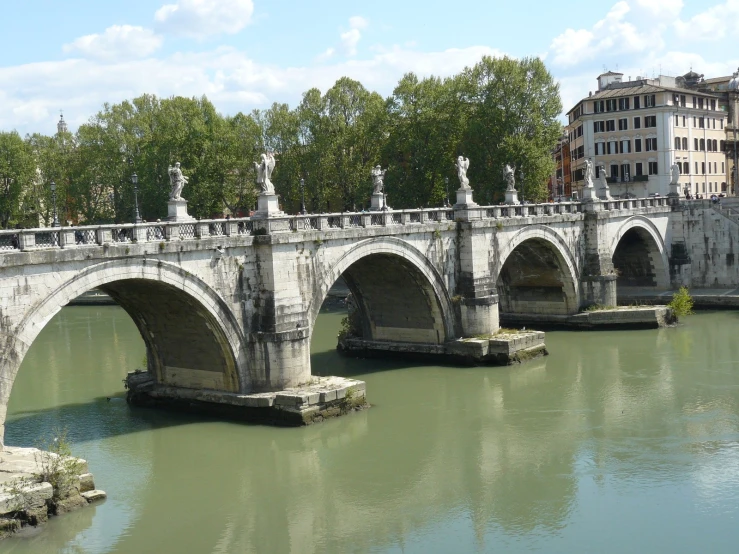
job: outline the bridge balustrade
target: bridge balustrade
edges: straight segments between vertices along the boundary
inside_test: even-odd
[[[327,231],[361,227],[366,228],[448,222],[455,221],[455,210],[449,207],[406,210],[391,210],[379,212],[344,213],[294,215],[265,219],[243,218],[212,220],[201,220],[190,223],[176,222],[162,222],[135,224],[115,224],[95,226],[80,226],[55,228],[0,230],[0,252],[39,249],[81,247],[111,243],[124,243],[178,240],[193,240],[206,237],[243,236],[253,235],[257,228],[269,233],[288,230],[295,231]],[[581,202],[562,202],[556,203],[483,206],[468,208],[477,217],[485,219],[522,218],[574,214],[585,211],[585,204]],[[597,209],[610,211],[669,206],[669,199],[666,197],[597,200]]]

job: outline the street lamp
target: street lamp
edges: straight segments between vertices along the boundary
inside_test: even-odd
[[[301,199],[301,212],[299,212],[303,215],[306,215],[307,211],[306,212],[305,202],[304,189],[305,183],[304,178],[300,178]]]
[[[53,220],[51,226],[54,227],[60,227],[60,225],[57,214],[57,206],[56,201],[57,203],[56,188],[56,183],[52,180],[50,184],[51,194],[52,192],[53,214]]]
[[[446,192],[445,197],[445,201],[444,205],[445,207],[449,207],[449,189],[448,191],[449,183],[449,178],[445,176],[445,188]]]
[[[137,196],[138,192],[138,178],[135,172],[131,176],[131,181],[133,185],[135,201],[134,223],[138,224],[142,222],[142,219],[140,215]]]

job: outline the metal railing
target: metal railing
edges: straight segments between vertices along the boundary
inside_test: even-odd
[[[97,246],[109,243],[130,243],[195,240],[209,237],[244,236],[290,231],[295,232],[334,232],[348,229],[407,226],[430,224],[437,226],[455,221],[456,210],[444,207],[407,210],[392,210],[377,212],[363,212],[295,215],[264,218],[243,218],[193,221],[189,222],[162,222],[135,224],[119,224],[33,229],[0,230],[0,252],[24,251],[39,249]],[[669,206],[668,197],[650,197],[622,199],[597,200],[589,204],[582,202],[569,202],[515,205],[473,206],[465,209],[470,219],[489,220],[559,216],[567,214],[578,214],[591,209],[603,211],[630,210]]]

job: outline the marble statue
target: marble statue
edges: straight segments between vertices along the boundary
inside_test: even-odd
[[[594,187],[594,169],[592,160],[585,160],[585,177],[584,175],[585,185],[583,186],[590,188]]]
[[[261,155],[261,159],[260,163],[254,162],[254,166],[257,174],[257,183],[261,189],[261,194],[274,195],[274,187],[271,181],[271,177],[276,161],[273,153],[265,153]]]
[[[180,162],[176,162],[174,167],[169,165],[168,172],[171,185],[170,200],[184,200],[181,196],[182,191],[185,185],[188,181],[187,177],[184,176],[180,168]]]
[[[387,169],[383,170],[379,164],[371,170],[371,174],[373,182],[373,194],[382,194],[384,187],[384,177],[386,173]]]
[[[467,171],[469,167],[469,159],[465,158],[460,155],[457,159],[455,165],[457,168],[458,175],[460,182],[460,189],[470,189],[469,183],[469,179],[467,177]]]
[[[503,171],[504,177],[506,181],[507,185],[506,191],[515,191],[515,166],[511,166],[510,164],[506,164]]]
[[[677,163],[673,163],[671,167],[671,185],[676,185],[678,184],[681,173],[680,169],[680,165]]]
[[[607,190],[608,189],[608,185],[606,172],[606,168],[605,164],[601,164],[599,173],[600,187]]]

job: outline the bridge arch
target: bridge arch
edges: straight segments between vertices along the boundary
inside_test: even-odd
[[[425,255],[409,243],[394,237],[376,237],[361,241],[330,264],[327,270],[321,272],[309,307],[310,323],[313,329],[321,306],[333,284],[343,276],[356,301],[357,311],[360,316],[363,338],[373,340],[440,344],[455,337],[453,308],[444,279]]]
[[[558,233],[545,225],[531,225],[520,230],[499,245],[499,255],[493,263],[492,271],[500,299],[500,313],[528,313],[566,315],[578,312],[580,304],[579,272],[570,247]]]
[[[61,284],[26,313],[3,348],[4,358],[0,363],[0,424],[4,423],[5,409],[16,374],[27,351],[42,329],[60,309],[81,294],[93,288],[99,288],[112,296],[134,321],[147,347],[149,369],[161,383],[178,386],[235,391],[248,389],[248,377],[243,349],[243,335],[233,314],[214,290],[197,277],[174,264],[156,260],[133,258],[107,261],[89,266]]]
[[[617,282],[618,286],[656,287],[665,288],[669,287],[669,265],[664,240],[658,228],[648,218],[641,216],[633,216],[628,219],[619,227],[612,240],[609,250],[613,264],[619,274]]]

